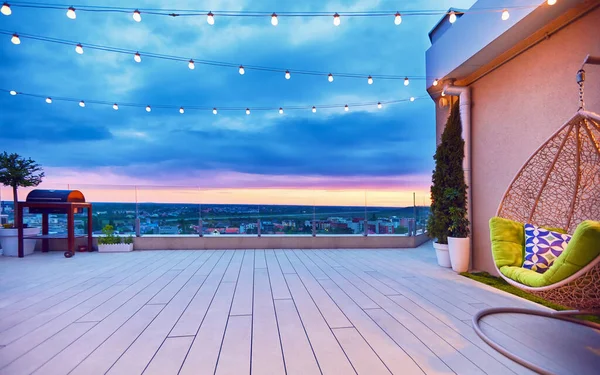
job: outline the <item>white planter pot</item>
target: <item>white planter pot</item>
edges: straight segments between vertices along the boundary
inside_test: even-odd
[[[443,267],[449,268],[451,267],[451,263],[447,244],[440,244],[436,242],[433,242],[433,246],[436,252],[436,254],[437,260],[439,265]]]
[[[0,228],[0,246],[2,247],[3,255],[6,256],[18,256],[18,229],[8,229]],[[33,253],[36,245],[37,239],[24,239],[24,257]],[[24,236],[29,236],[38,235],[40,232],[40,228],[23,228]]]
[[[448,237],[449,252],[452,268],[455,272],[459,273],[463,272],[467,272],[469,268],[470,256],[470,238],[462,238]]]
[[[133,250],[133,244],[126,244],[120,243],[122,244],[99,244],[98,247],[98,251],[101,252],[129,252]]]

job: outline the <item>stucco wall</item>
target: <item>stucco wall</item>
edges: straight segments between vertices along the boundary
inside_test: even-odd
[[[473,268],[494,272],[490,249],[488,221],[495,213],[505,190],[528,157],[549,137],[574,114],[578,107],[578,87],[575,80],[575,75],[586,55],[600,55],[600,7],[588,14],[474,83],[470,86],[472,91],[472,188],[473,210]],[[600,113],[600,66],[587,66],[586,96],[586,109]],[[440,126],[438,117],[437,130]]]

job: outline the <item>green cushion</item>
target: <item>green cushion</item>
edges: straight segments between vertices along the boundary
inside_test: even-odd
[[[524,240],[524,224],[498,217],[493,217],[489,223],[493,257],[498,268],[500,269],[504,266],[521,266],[523,262]]]
[[[496,264],[503,275],[522,284],[533,287],[541,287],[551,285],[567,278],[579,271],[600,255],[600,222],[590,221],[584,221],[578,225],[567,247],[546,272],[542,274],[521,267],[523,260],[522,252],[524,247],[523,225],[521,224],[521,234],[517,233],[518,222],[496,217],[490,220],[490,228],[493,254]],[[521,242],[521,249],[517,250],[517,246]]]
[[[529,269],[524,268],[520,266],[504,266],[499,269],[504,275],[510,279],[522,284],[533,287],[538,287],[547,286],[546,281],[543,276],[545,275]]]
[[[593,260],[600,255],[600,222],[590,221],[584,221],[578,225],[567,247],[560,256],[556,259],[552,265],[543,275],[549,285],[561,281],[577,272],[588,264]]]

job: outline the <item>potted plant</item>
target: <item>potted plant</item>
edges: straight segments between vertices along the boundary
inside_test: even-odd
[[[452,268],[457,273],[467,272],[469,268],[470,256],[471,251],[470,247],[469,230],[469,221],[466,217],[466,210],[461,207],[450,207],[450,221],[448,241],[449,248],[449,252]]]
[[[44,176],[41,166],[30,158],[25,158],[15,153],[10,154],[4,152],[0,154],[0,181],[3,185],[12,187],[13,195],[13,203],[14,215],[13,224],[3,225],[0,229],[0,245],[2,248],[4,256],[18,256],[18,229],[16,225],[19,221],[18,214],[18,196],[17,191],[19,187],[32,187],[37,186],[41,183]],[[26,239],[24,242],[24,256],[33,253],[37,240],[33,239]],[[24,236],[33,236],[39,234],[41,228],[29,228],[24,224],[23,229]]]
[[[121,237],[115,234],[114,228],[110,225],[106,225],[102,230],[104,236],[98,237],[98,252],[128,252],[133,250],[133,240],[132,236],[126,237]]]
[[[435,166],[432,176],[430,215],[428,219],[427,227],[429,236],[435,240],[433,244],[439,265],[445,267],[451,267],[451,262],[448,243],[449,229],[451,225],[450,207],[464,207],[466,203],[466,187],[462,165],[464,157],[464,141],[461,134],[462,130],[458,100],[452,107],[444,130],[442,134],[441,141],[437,148],[434,156]]]

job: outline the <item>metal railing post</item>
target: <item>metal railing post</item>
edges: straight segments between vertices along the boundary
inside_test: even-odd
[[[257,219],[257,236],[260,237],[261,237],[261,219],[259,219],[261,218]]]

